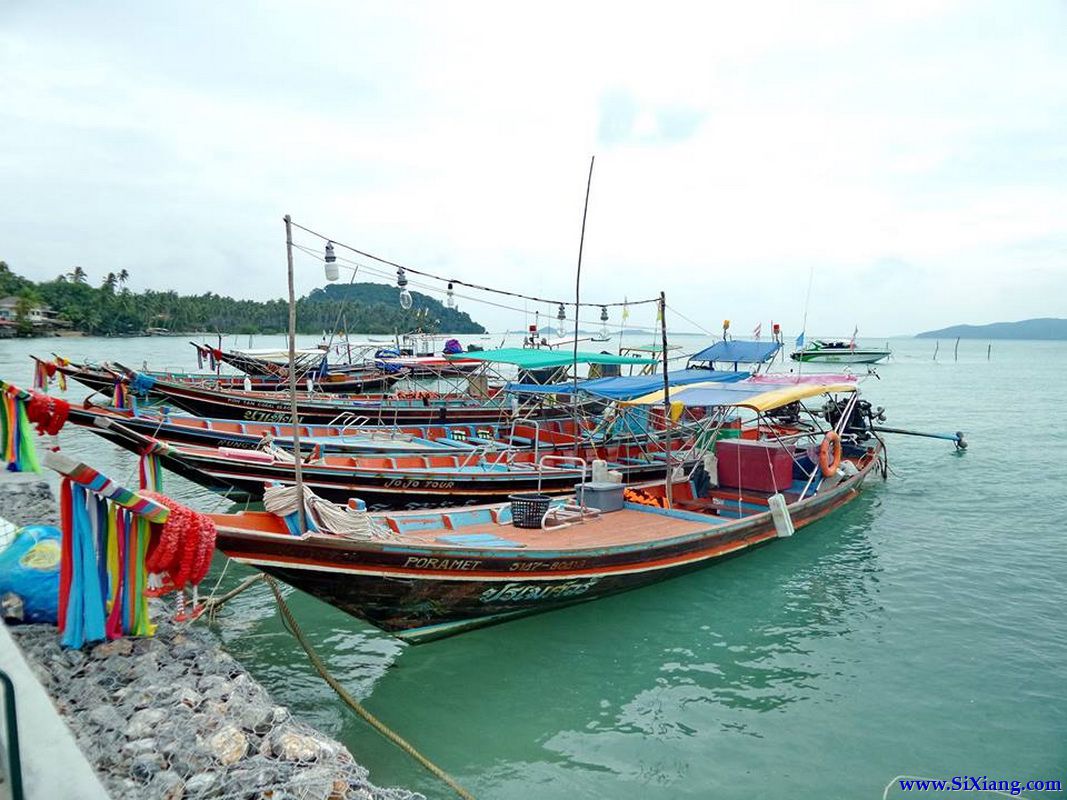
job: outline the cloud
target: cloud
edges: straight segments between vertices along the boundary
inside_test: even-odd
[[[816,272],[810,329],[893,333],[955,322],[1062,314],[1055,298],[1067,290],[1064,147],[1066,56],[1056,38],[1067,12],[1055,2],[1034,2],[1005,13],[1000,3],[906,2],[877,7],[831,4],[679,4],[547,5],[522,9],[494,4],[233,4],[131,7],[15,2],[0,13],[0,169],[5,178],[0,210],[0,258],[41,279],[82,264],[95,276],[125,265],[136,285],[273,298],[283,293],[282,214],[385,257],[466,279],[554,297],[570,297],[589,154],[597,153],[583,268],[585,295],[594,301],[651,296],[664,288],[678,310],[714,329],[728,315],[744,330],[772,318],[798,328],[809,271]],[[466,309],[495,328],[518,327],[521,315],[464,301]],[[302,257],[299,289],[321,284],[321,270]],[[1034,263],[1045,271],[1031,283],[1011,277]]]

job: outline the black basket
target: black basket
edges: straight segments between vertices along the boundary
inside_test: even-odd
[[[509,496],[513,526],[520,528],[537,529],[542,528],[542,521],[551,504],[551,497],[543,494],[531,493],[533,494],[518,494]]]

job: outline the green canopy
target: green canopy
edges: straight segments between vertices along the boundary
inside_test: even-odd
[[[511,364],[524,369],[540,369],[566,366],[574,363],[589,364],[643,365],[659,363],[657,359],[578,351],[576,360],[573,351],[524,348],[504,348],[492,350],[465,352],[445,356],[453,360],[475,360],[491,363],[502,363]]]

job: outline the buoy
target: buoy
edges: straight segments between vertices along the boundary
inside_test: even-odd
[[[828,478],[835,475],[842,461],[842,446],[839,434],[832,430],[827,432],[819,450],[819,463],[823,477]]]
[[[784,496],[780,493],[776,493],[769,498],[768,501],[778,538],[786,538],[792,536],[795,530]]]

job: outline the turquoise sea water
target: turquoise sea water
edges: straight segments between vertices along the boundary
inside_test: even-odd
[[[384,719],[480,798],[860,798],[878,798],[896,774],[949,778],[958,775],[1067,781],[1067,501],[1063,399],[1067,394],[1067,343],[996,342],[988,362],[985,342],[961,342],[958,363],[952,361],[952,342],[943,342],[935,363],[932,340],[893,340],[894,359],[863,384],[867,398],[888,408],[887,425],[966,433],[971,449],[958,455],[949,442],[891,437],[889,482],[872,482],[858,501],[793,537],[694,574],[622,595],[412,648],[297,591],[288,596],[295,614],[338,678]],[[234,599],[218,626],[226,645],[280,699],[309,721],[346,742],[377,784],[414,787],[431,797],[449,797],[449,791],[354,717],[319,679],[278,620],[270,594],[260,588]],[[189,346],[181,339],[81,340],[0,341],[0,377],[29,385],[31,351],[123,360],[132,364],[196,367]],[[134,458],[83,431],[64,432],[64,447],[123,480],[133,474]],[[218,498],[169,475],[169,491],[203,509],[219,508]],[[231,565],[222,585],[233,586],[247,571]]]

